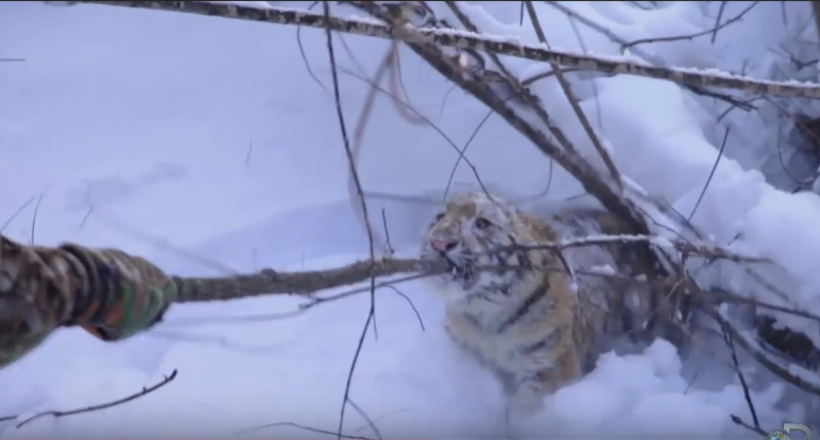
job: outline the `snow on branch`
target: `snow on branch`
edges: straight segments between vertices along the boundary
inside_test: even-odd
[[[570,238],[548,243],[542,243],[532,246],[511,246],[492,250],[487,253],[494,253],[518,250],[541,249],[562,250],[573,247],[596,246],[611,244],[620,244],[643,243],[668,250],[674,250],[682,253],[696,255],[711,259],[721,259],[741,263],[771,263],[768,259],[737,254],[713,243],[671,240],[664,237],[644,235],[591,235],[589,236]]]
[[[447,261],[376,257],[373,261],[361,260],[341,267],[321,270],[293,272],[282,272],[266,269],[252,274],[205,278],[189,277],[174,277],[179,291],[175,302],[182,303],[215,301],[267,295],[309,295],[325,290],[363,282],[373,277],[380,278],[406,273],[415,273],[410,279],[445,274],[454,268]],[[561,250],[573,247],[605,245],[615,243],[643,243],[713,259],[726,259],[737,262],[766,262],[767,260],[749,256],[739,255],[712,243],[680,242],[657,236],[627,235],[591,235],[528,246],[521,245],[492,249],[487,253],[494,253],[521,250],[550,249]],[[480,270],[505,270],[509,267],[481,267]],[[341,295],[346,297],[366,289],[356,289]]]
[[[625,74],[667,80],[686,85],[698,87],[708,86],[749,91],[756,94],[789,97],[820,98],[820,88],[817,84],[792,81],[783,82],[764,80],[730,74],[713,69],[700,69],[652,66],[636,58],[625,56],[610,56],[583,54],[573,52],[547,49],[544,45],[530,45],[522,43],[517,37],[509,37],[478,34],[461,30],[417,28],[405,23],[406,30],[397,29],[370,19],[330,17],[326,20],[322,15],[299,9],[273,8],[264,9],[225,3],[154,1],[77,1],[60,3],[75,4],[95,4],[145,9],[161,10],[252,21],[312,27],[381,38],[405,40],[412,38],[424,43],[493,53],[593,71],[616,74]]]

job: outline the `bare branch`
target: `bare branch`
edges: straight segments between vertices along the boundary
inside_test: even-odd
[[[628,43],[623,39],[605,27],[586,17],[577,13],[560,2],[552,1],[544,1],[546,3],[567,15],[569,19],[577,21],[603,35],[613,42],[622,45]],[[693,93],[702,96],[709,96],[739,107],[746,110],[747,106],[742,104],[736,99],[729,95],[716,93],[705,89],[704,87],[690,84],[684,84],[684,87]],[[645,52],[638,47],[634,47],[631,52],[648,62],[655,67],[664,67],[665,63],[663,59]],[[709,108],[704,106],[703,108],[710,113]]]
[[[373,430],[375,435],[378,440],[382,440],[383,438],[379,430],[373,421],[366,413],[362,408],[351,399],[349,399],[349,403],[359,414],[367,423],[369,427]]]
[[[711,296],[712,296],[722,302],[744,304],[754,306],[758,308],[762,308],[809,319],[814,321],[820,323],[820,316],[815,314],[787,307],[780,306],[772,304],[755,299],[748,298],[720,289],[714,289],[714,288],[704,292]]]
[[[560,146],[569,151],[576,151],[575,147],[564,133],[552,120],[540,104],[540,98],[535,95],[522,85],[515,75],[512,74],[498,56],[499,55],[488,50],[488,55],[493,62],[500,71],[503,77],[512,88],[515,93],[511,96],[517,98],[525,104],[541,121],[549,130]],[[472,23],[469,17],[460,10],[456,1],[448,0],[445,2],[454,14],[468,31],[472,32],[477,35],[481,34],[476,25]],[[505,104],[510,98],[505,98],[504,100]],[[482,69],[486,72],[488,69]]]
[[[6,221],[0,228],[0,233],[2,233],[5,229],[23,210],[36,199],[32,197],[18,208]]]
[[[366,230],[369,240],[373,241],[373,246],[382,248],[386,246],[380,236],[376,235],[369,224],[370,220],[366,207],[366,203],[357,172],[358,162],[364,144],[363,140],[368,121],[375,101],[376,93],[376,88],[371,86],[366,98],[353,134],[353,145],[349,152],[348,177],[348,193],[357,219]],[[374,84],[379,84],[390,66],[390,61],[393,51],[392,46],[379,65],[372,82]],[[332,68],[337,72],[335,64]]]
[[[339,86],[338,73],[336,62],[331,27],[327,26],[325,30],[327,49],[331,66],[333,89],[339,123],[350,170],[351,178],[361,205],[361,214],[364,218],[369,244],[369,254],[371,267],[375,266],[375,247],[374,236],[360,179],[356,167],[356,157],[351,149],[347,134],[342,108]],[[375,330],[376,311],[375,306],[375,294],[376,286],[375,275],[371,274],[370,281],[370,307],[350,366],[340,411],[339,423],[337,434],[339,440],[343,437],[343,426],[346,407],[350,400],[349,396],[356,365],[363,347],[364,339],[372,321]],[[330,3],[326,0],[322,2],[325,22],[330,23]]]
[[[279,422],[275,423],[271,423],[252,427],[237,431],[235,435],[240,436],[247,435],[258,431],[270,428],[286,426],[293,427],[314,433],[332,435],[342,439],[361,440],[374,440],[368,437],[347,435],[345,434],[340,435],[336,432],[325,430],[315,428],[291,422]]]
[[[392,285],[387,285],[383,286],[393,290],[397,294],[406,300],[412,309],[416,316],[422,331],[425,331],[426,329],[425,325],[420,313],[411,299],[405,294]]]
[[[494,111],[490,109],[485,116],[479,123],[472,133],[463,147],[459,151],[459,155],[452,168],[446,185],[443,194],[443,200],[446,200],[450,190],[460,163],[462,159],[466,159],[466,151],[481,129],[486,122],[492,115]]]
[[[34,211],[31,224],[30,238],[30,242],[29,244],[33,246],[34,244],[36,225],[37,216],[39,209],[41,203],[45,195],[45,189],[40,195],[35,205]]]
[[[318,78],[312,70],[312,69],[305,53],[301,38],[301,33],[302,27],[297,25],[296,36],[297,44],[306,69],[311,78],[324,90],[327,90],[327,88]],[[314,6],[318,4],[318,1],[314,1],[311,5],[308,6],[307,11],[311,10]],[[272,2],[267,2],[271,7],[276,7]]]
[[[751,414],[755,428],[760,429],[760,424],[756,410],[752,400],[750,391],[744,375],[740,367],[734,343],[732,337],[728,332],[724,321],[720,320],[719,322],[724,338],[726,344],[730,351],[730,354],[734,369],[741,385],[745,399]]]
[[[640,44],[677,41],[684,40],[691,40],[698,37],[713,34],[712,42],[714,43],[714,40],[718,31],[738,21],[747,13],[757,5],[760,1],[754,1],[736,16],[719,25],[712,29],[692,34],[672,37],[660,37],[635,40],[635,41],[623,44],[620,49],[621,53],[630,48]],[[724,1],[718,16],[718,23],[720,20],[720,16],[723,10]]]
[[[332,30],[381,38],[422,41],[448,47],[455,47],[498,54],[596,71],[640,76],[667,80],[695,87],[711,86],[749,91],[753,93],[789,97],[820,98],[820,85],[808,83],[778,82],[731,75],[723,73],[711,73],[690,69],[650,66],[634,61],[627,61],[621,58],[586,55],[541,48],[520,43],[468,34],[462,31],[450,31],[446,29],[417,29],[407,25],[400,29],[364,20],[329,17],[326,23],[322,16],[305,11],[270,8],[260,9],[232,4],[195,2],[108,1],[80,1],[75,3],[100,4],[123,7],[163,10],[244,20],[324,28],[329,26]]]
[[[391,243],[388,225],[386,215],[386,210],[382,208],[381,212],[384,232],[385,232],[386,239],[387,253],[389,257],[395,254],[395,251]]]
[[[556,77],[572,108],[594,147],[602,159],[605,165],[618,186],[622,185],[620,174],[608,152],[604,148],[586,116],[580,106],[578,99],[573,92],[570,85],[557,64],[553,63],[551,65]],[[524,1],[532,24],[541,43],[549,46],[533,5],[531,0]]]
[[[145,387],[140,391],[123,398],[103,404],[95,405],[72,410],[62,411],[55,411],[57,410],[42,412],[30,417],[17,424],[16,428],[20,428],[25,425],[37,419],[48,416],[52,416],[57,418],[91,412],[102,410],[123,404],[129,402],[153,392],[173,381],[177,376],[177,370],[173,370],[171,374],[164,377],[162,381],[150,387]],[[7,417],[5,420],[12,419]]]
[[[717,158],[714,163],[703,189],[692,211],[687,219],[687,222],[691,222],[707,190],[716,170],[724,151],[728,138],[731,129],[727,126],[725,133]]]
[[[715,25],[712,31],[711,43],[714,45],[718,32],[721,20],[726,6],[728,2],[726,1],[721,1],[721,2],[717,16]]]
[[[486,252],[487,254],[523,250],[547,249],[558,251],[574,247],[594,246],[611,243],[645,243],[662,248],[672,248],[682,253],[691,254],[713,259],[723,259],[735,262],[756,263],[772,263],[768,259],[750,256],[745,256],[737,254],[712,243],[671,240],[663,237],[644,235],[591,235],[589,236],[568,238],[557,241],[537,244],[531,246],[517,245],[494,248]]]
[[[731,415],[731,420],[737,425],[763,436],[767,436],[768,433],[763,430],[762,428],[754,426],[749,425],[745,422],[739,417],[735,415]]]
[[[771,358],[762,351],[757,343],[745,336],[723,317],[721,312],[710,306],[704,310],[709,316],[717,321],[723,323],[726,333],[730,335],[735,344],[747,351],[754,359],[774,374],[783,380],[795,386],[815,395],[820,395],[820,378],[815,374],[796,366],[783,365],[783,362]]]
[[[485,193],[489,192],[480,176],[476,167],[463,153],[464,149],[458,147],[452,139],[442,130],[428,118],[401,99],[388,91],[385,90],[377,84],[362,77],[346,69],[342,69],[343,72],[371,85],[375,89],[391,98],[396,105],[400,105],[433,128],[438,133],[442,136],[445,140],[459,155],[459,160],[462,158],[471,170],[479,185]],[[380,193],[368,191],[364,194],[370,197],[379,197],[384,195]]]

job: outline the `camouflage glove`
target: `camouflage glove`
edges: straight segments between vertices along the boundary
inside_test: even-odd
[[[62,325],[78,325],[104,341],[114,341],[126,339],[153,326],[160,321],[165,312],[176,298],[177,288],[174,280],[153,264],[139,257],[132,256],[115,249],[91,249],[69,244],[60,248],[80,261],[85,271],[86,286],[76,293],[72,317]]]
[[[56,327],[78,325],[99,338],[108,341],[122,340],[149,328],[159,321],[176,297],[177,289],[175,280],[147,261],[112,249],[95,250],[76,245],[66,245],[56,248],[20,245],[0,235],[0,369],[16,361],[40,344]]]

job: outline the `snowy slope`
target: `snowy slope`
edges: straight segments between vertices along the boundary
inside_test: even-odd
[[[0,3],[0,56],[26,57],[26,62],[0,64],[0,219],[11,217],[30,198],[45,194],[33,225],[34,201],[11,222],[5,233],[25,241],[33,234],[38,245],[70,240],[89,245],[116,246],[154,259],[176,274],[213,274],[225,267],[244,272],[263,266],[290,269],[339,265],[364,256],[367,244],[346,200],[346,165],[331,94],[309,77],[297,48],[294,28],[97,6],[54,8],[35,3]],[[109,410],[53,420],[41,419],[17,430],[12,423],[0,424],[2,438],[231,437],[240,429],[264,423],[291,422],[334,431],[349,364],[368,309],[367,296],[321,306],[299,317],[250,323],[240,317],[295,310],[296,300],[288,298],[257,299],[231,303],[177,307],[157,330],[117,345],[100,343],[77,331],[62,331],[29,357],[0,373],[0,415],[73,408],[120,398],[178,368],[180,377],[156,393]],[[453,347],[441,331],[441,303],[421,285],[409,283],[399,288],[412,300],[424,320],[424,331],[406,300],[388,291],[379,292],[377,308],[378,339],[369,334],[353,383],[352,399],[374,420],[384,438],[496,437],[503,434],[503,404],[496,380]],[[742,393],[730,373],[699,381],[703,366],[683,365],[669,343],[659,341],[640,356],[603,356],[594,374],[549,398],[547,410],[521,429],[529,437],[667,438],[748,437],[749,433],[732,424],[729,413],[750,419]],[[596,81],[576,80],[586,110],[614,148],[614,159],[626,176],[690,213],[718,154],[699,107],[672,84],[640,78],[618,77]],[[725,157],[693,221],[723,244],[742,232],[752,248],[790,268],[789,281],[804,286],[800,300],[809,305],[820,284],[812,264],[820,236],[806,230],[820,215],[815,195],[790,196],[771,189],[758,174]],[[361,166],[366,189],[413,194],[443,187],[457,154],[435,130],[404,123],[387,102],[381,99],[369,125]],[[471,146],[469,155],[484,180],[513,193],[536,194],[547,184],[548,161],[502,121],[491,117]],[[402,57],[403,77],[412,103],[461,147],[488,110],[456,89],[443,100],[451,86],[407,50]],[[688,33],[711,26],[696,2],[678,2],[660,11],[642,11],[618,2],[574,2],[575,10],[604,24],[627,39]],[[370,207],[373,213],[385,208],[394,247],[412,256],[419,228],[432,206],[383,201]],[[480,27],[535,42],[531,28],[518,28],[518,3],[490,2],[471,11]],[[710,67],[718,55],[705,39],[648,48],[677,66]],[[778,406],[784,386],[758,387],[754,401],[765,428],[778,428],[783,419],[802,420],[805,408]],[[546,80],[535,87],[581,149],[590,150],[556,84]],[[538,8],[553,47],[579,47],[575,32],[564,17],[539,2]],[[327,87],[330,78],[322,32],[304,29],[301,37],[313,71]],[[372,73],[388,46],[384,41],[344,36],[362,67]],[[343,74],[342,98],[349,125],[354,125],[368,86]],[[557,200],[582,192],[571,177],[556,169],[549,198]],[[268,438],[316,438],[324,435],[278,425],[249,435]],[[582,28],[584,46],[596,53],[617,54],[617,44]],[[364,419],[349,407],[345,426],[348,435],[376,438]],[[534,68],[522,60],[510,63],[522,75]],[[337,49],[345,67],[357,72],[358,65]],[[471,183],[471,172],[462,166],[457,179]]]

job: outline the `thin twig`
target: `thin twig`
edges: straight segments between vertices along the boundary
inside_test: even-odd
[[[420,326],[423,331],[427,330],[426,329],[423,320],[418,310],[412,300],[405,294],[392,285],[387,285],[383,286],[393,290],[397,294],[406,300],[412,309],[416,316]]]
[[[530,86],[530,85],[539,80],[548,78],[555,75],[558,69],[559,70],[564,73],[568,73],[582,71],[585,69],[575,68],[560,68],[555,70],[551,68],[550,70],[540,73],[534,75],[521,81],[521,84],[526,87]]]
[[[603,120],[600,102],[600,95],[597,84],[598,83],[597,78],[593,77],[590,80],[594,94],[594,99],[596,110],[596,114],[599,130],[603,131]],[[585,54],[589,53],[577,23],[575,19],[570,17],[568,21],[576,37],[581,48]]]
[[[720,289],[709,289],[706,293],[713,295],[722,302],[742,304],[754,306],[758,308],[761,308],[801,317],[820,323],[820,316],[812,313],[791,308],[760,301],[761,300],[748,298]]]
[[[369,221],[367,207],[358,173],[356,169],[355,160],[348,137],[342,109],[337,68],[336,64],[331,27],[328,25],[325,30],[328,54],[330,60],[334,95],[339,123],[350,170],[361,205],[362,214],[365,220],[369,244],[369,255],[371,263],[375,263],[375,248],[373,231]],[[357,362],[363,346],[364,340],[371,323],[375,318],[375,287],[376,283],[374,275],[370,277],[370,307],[349,370],[341,407],[337,436],[339,440],[343,437],[343,430],[345,411],[347,406],[353,377]],[[326,0],[322,2],[325,22],[330,24],[330,3]]]
[[[171,327],[184,327],[219,324],[250,324],[288,319],[302,315],[310,309],[325,303],[343,299],[362,293],[369,292],[370,286],[356,288],[326,297],[313,297],[308,301],[298,305],[297,310],[280,313],[274,313],[232,316],[200,316],[188,318],[177,318],[164,322],[164,326]],[[376,288],[388,287],[402,283],[429,277],[437,274],[423,273],[398,278],[388,281],[377,283]]]
[[[302,43],[301,37],[301,33],[302,27],[297,25],[296,36],[297,44],[302,58],[307,71],[311,78],[325,90],[327,90],[327,88],[318,78],[313,71],[308,60]],[[307,9],[309,11],[318,4],[318,0],[312,3]],[[272,2],[268,2],[270,6],[275,7]]]
[[[220,348],[238,353],[253,355],[267,355],[274,351],[280,350],[294,344],[300,343],[296,339],[288,341],[263,345],[235,343],[228,338],[222,335],[194,334],[164,330],[153,330],[145,336],[155,339],[166,341],[182,342],[215,346]]]
[[[384,419],[391,416],[402,413],[407,412],[409,412],[409,410],[403,409],[399,409],[397,410],[393,410],[381,415],[374,419],[374,422],[376,422]],[[360,427],[354,432],[360,432],[369,427],[365,425]]]
[[[362,417],[367,423],[374,432],[377,439],[382,440],[383,438],[379,430],[373,421],[366,413],[362,408],[351,399],[349,399],[349,403]]]
[[[665,248],[671,247],[682,253],[687,253],[713,259],[723,259],[735,262],[758,263],[772,263],[769,259],[738,254],[712,243],[672,240],[662,237],[647,235],[588,235],[590,236],[568,238],[556,241],[540,243],[535,245],[514,245],[497,247],[486,251],[487,256],[505,252],[516,251],[525,251],[543,249],[558,251],[576,247],[595,246],[610,243],[646,243],[656,247]]]
[[[459,156],[456,160],[452,168],[442,197],[444,201],[446,201],[457,171],[459,165],[462,159],[466,157],[466,151],[482,127],[494,112],[491,108],[474,130],[463,147],[459,149]]]
[[[315,428],[291,422],[279,422],[277,423],[271,423],[252,427],[240,430],[235,433],[237,436],[241,436],[265,429],[275,427],[286,426],[293,427],[314,433],[332,435],[338,438],[354,440],[374,440],[368,437],[346,435],[344,434],[340,435],[336,432]]]
[[[713,34],[712,42],[714,43],[714,39],[718,31],[738,21],[759,3],[759,1],[754,1],[736,16],[717,26],[715,28],[691,34],[671,37],[663,37],[640,39],[624,44],[619,48],[622,54],[625,50],[640,44],[677,41],[684,40],[691,40],[698,37]]]
[[[299,309],[303,311],[317,306],[321,304],[338,300],[360,293],[369,291],[370,287],[364,287],[362,288],[356,288],[341,293],[326,297],[315,298],[308,302],[299,305]],[[398,278],[387,282],[379,283],[375,286],[378,288],[409,281],[426,278],[434,275],[425,273],[423,274],[416,274]]]
[[[212,260],[208,258],[186,249],[177,246],[168,240],[161,238],[123,221],[110,214],[95,210],[97,217],[105,220],[109,225],[118,229],[127,234],[147,243],[151,243],[161,249],[185,259],[226,274],[237,274],[237,271],[216,260]],[[91,214],[91,209],[86,217]]]
[[[788,22],[786,8],[786,2],[785,0],[780,2],[781,4],[781,13],[784,26],[788,26]],[[820,28],[817,29],[820,31]]]
[[[81,222],[79,226],[79,229],[82,229],[85,225],[86,223],[93,211],[93,206],[90,206],[88,211]]]
[[[716,119],[717,122],[721,122],[731,111],[737,108],[744,110],[752,109],[756,109],[758,107],[751,106],[750,103],[759,100],[766,98],[763,96],[756,96],[741,101],[731,102],[729,108],[719,115]]]
[[[628,43],[623,39],[605,27],[586,17],[579,14],[570,8],[560,2],[552,1],[544,1],[546,3],[567,15],[569,19],[573,19],[603,35],[611,41],[620,45]],[[711,85],[706,81],[699,84],[692,83],[684,84],[686,89],[698,95],[712,97],[747,110],[747,106],[740,103],[734,98],[729,95],[712,92],[705,89],[703,85]],[[665,61],[659,57],[645,52],[638,47],[634,47],[630,52],[649,62],[653,67],[665,67]],[[713,114],[712,109],[699,102],[703,109],[709,114]]]
[[[254,144],[253,143],[253,139],[249,140],[248,149],[246,154],[245,163],[246,166],[249,166],[253,151]]]
[[[376,234],[369,225],[370,220],[357,172],[359,158],[364,145],[363,139],[376,96],[376,88],[371,86],[365,99],[357,124],[354,129],[352,146],[350,150],[348,169],[348,197],[353,205],[354,212],[357,219],[367,231],[369,240],[373,240],[374,246],[384,247],[382,238]],[[393,44],[381,61],[372,81],[373,84],[379,84],[389,68],[392,55],[392,48]],[[332,66],[335,72],[337,67]]]
[[[388,78],[393,96],[399,97],[399,101],[395,100],[391,100],[399,113],[405,120],[415,125],[423,125],[425,121],[406,109],[412,106],[409,99],[409,94],[403,80],[400,56],[400,46],[397,42],[392,45],[392,56],[390,60],[390,66],[388,74]],[[399,105],[400,100],[404,105]]]
[[[733,423],[746,429],[756,433],[765,437],[769,434],[762,429],[762,428],[749,425],[745,422],[739,417],[735,415],[730,415],[731,419]]]
[[[489,192],[480,176],[476,167],[468,158],[463,156],[462,150],[447,134],[428,118],[408,104],[401,100],[399,97],[395,96],[378,85],[342,67],[341,71],[371,85],[375,89],[393,99],[396,103],[404,106],[411,112],[423,120],[435,130],[455,150],[468,166],[471,170],[479,185],[485,193]],[[379,193],[367,192],[368,197]]]
[[[718,33],[721,20],[726,6],[728,2],[726,1],[721,1],[721,2],[716,19],[715,25],[712,31],[711,43],[714,45]]]
[[[755,428],[761,429],[756,409],[753,403],[748,385],[744,375],[740,367],[735,346],[732,338],[730,334],[727,330],[725,321],[719,320],[718,322],[722,330],[725,343],[729,349],[732,362],[743,391],[744,397],[751,414]]]
[[[25,425],[39,418],[50,416],[57,418],[85,413],[97,411],[120,405],[134,400],[151,393],[173,381],[177,376],[176,368],[171,374],[166,376],[158,383],[150,387],[145,387],[140,391],[123,398],[104,404],[95,405],[67,411],[52,411],[42,412],[28,418],[17,424],[16,428],[20,428]]]
[[[377,199],[397,201],[416,204],[438,206],[441,204],[439,199],[430,197],[405,195],[372,191],[365,192],[366,197]]]
[[[23,210],[35,200],[35,196],[33,196],[17,209],[7,220],[0,228],[0,233],[2,233],[5,229]]]
[[[30,245],[34,245],[35,236],[36,224],[37,217],[40,205],[45,195],[45,189],[40,195],[35,205],[31,224],[30,239]]]
[[[682,395],[687,395],[691,388],[694,384],[698,378],[701,372],[700,370],[697,370],[693,375],[691,379],[687,384],[687,386],[684,391]]]
[[[486,51],[488,56],[500,71],[502,76],[515,93],[513,96],[519,100],[535,114],[538,118],[547,128],[559,145],[568,152],[575,153],[576,149],[574,145],[566,135],[561,128],[557,126],[541,105],[540,98],[522,85],[501,60],[497,53],[490,51]],[[461,11],[456,1],[447,0],[445,2],[450,9],[468,31],[480,35],[481,31],[477,27],[466,14]],[[506,105],[507,98],[503,101]],[[556,71],[556,75],[560,74]]]
[[[383,208],[381,211],[383,225],[384,233],[385,231],[387,251],[388,256],[391,256],[395,254],[395,251],[391,243],[390,237],[389,230],[386,217],[386,210]]]
[[[489,53],[488,55],[506,79],[507,83],[511,86],[514,92],[510,97],[503,98],[501,104],[506,106],[507,102],[513,98],[517,98],[532,110],[547,127],[555,139],[568,153],[575,154],[576,148],[564,133],[552,120],[540,104],[539,99],[508,70],[495,53]],[[467,15],[462,12],[455,1],[447,1],[446,4],[468,31],[479,33],[478,28],[472,22]],[[548,182],[544,194],[548,192],[552,183],[554,155],[544,150],[550,160]],[[474,137],[492,113],[489,113],[482,121],[473,134]],[[558,78],[562,71],[552,62],[553,70]],[[497,112],[498,108],[488,104],[492,112]],[[470,141],[461,151],[460,158],[463,156]],[[565,88],[565,92],[572,96],[571,90]],[[615,183],[620,186],[620,179]],[[450,181],[454,177],[452,171]],[[582,114],[578,118],[586,117]],[[450,185],[448,181],[448,190]]]
[[[721,312],[715,309],[715,307],[710,307],[705,310],[707,315],[719,322],[722,321],[725,325],[725,330],[731,337],[734,343],[748,352],[754,359],[768,370],[783,380],[797,387],[815,395],[820,395],[820,386],[817,385],[816,376],[809,379],[805,379],[792,370],[793,365],[782,365],[776,360],[770,359],[764,352],[759,349],[756,342],[744,337],[743,334],[721,316]]]
[[[730,132],[730,128],[731,127],[727,126],[721,146],[716,160],[714,163],[706,182],[692,211],[686,221],[690,223],[697,210],[704,196],[715,173],[719,163],[723,155],[727,142],[728,137]]]
[[[572,90],[568,81],[564,76],[557,64],[552,63],[552,67],[555,72],[555,75],[567,99],[594,147],[600,156],[617,185],[622,186],[622,182],[620,174],[614,162],[600,141],[588,119],[580,106],[579,101]],[[540,42],[550,47],[531,0],[526,0],[524,3],[532,23]]]

